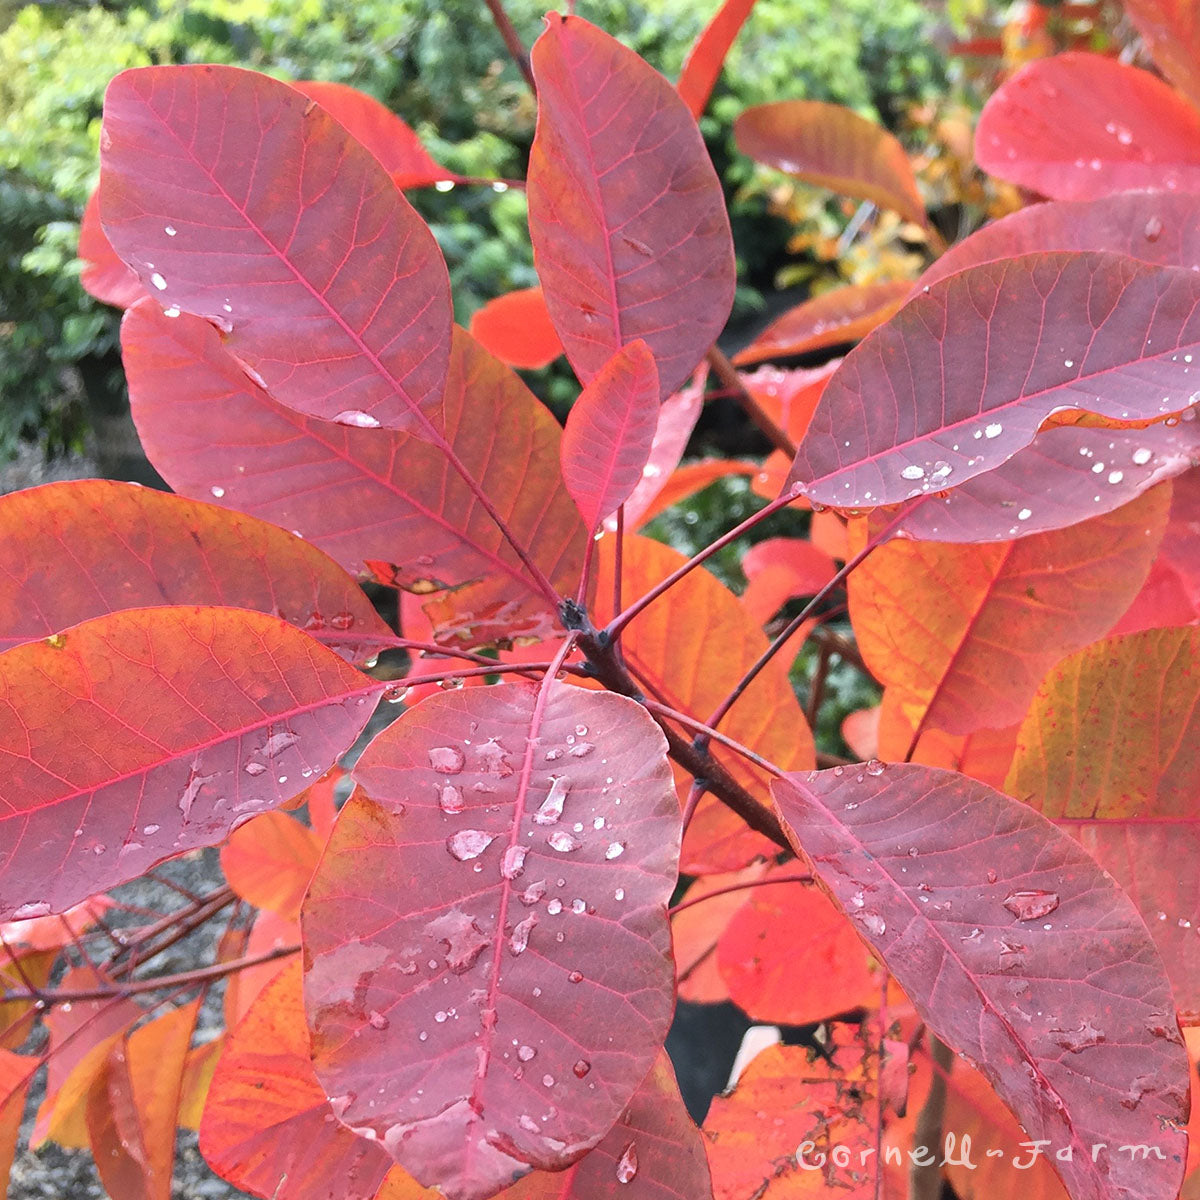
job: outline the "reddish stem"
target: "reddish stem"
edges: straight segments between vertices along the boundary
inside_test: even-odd
[[[793,876],[769,878],[751,881],[744,881],[728,885],[691,899],[684,899],[668,910],[671,917],[689,908],[716,897],[744,890],[750,890],[763,886],[790,883],[813,884],[812,874],[805,873]]]

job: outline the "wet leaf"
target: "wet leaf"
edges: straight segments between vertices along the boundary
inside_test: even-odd
[[[987,172],[1054,199],[1085,200],[1133,189],[1196,191],[1200,186],[1200,114],[1156,76],[1101,55],[1073,52],[1031,62],[1006,81],[983,107],[975,137],[976,162]]]
[[[673,997],[666,905],[676,877],[680,820],[661,733],[639,705],[622,697],[552,683],[541,699],[534,685],[512,684],[433,695],[388,728],[364,753],[353,773],[361,788],[342,811],[303,908],[307,1000],[317,1071],[341,1121],[358,1131],[369,1130],[417,1180],[458,1200],[482,1200],[535,1167],[561,1169],[601,1140],[628,1102],[665,1038]],[[347,902],[367,920],[347,923]]]
[[[735,277],[732,241],[720,185],[692,115],[673,88],[632,51],[581,18],[552,13],[531,54],[540,112],[526,181],[534,256],[549,312],[578,377],[588,383],[618,349],[641,337],[647,342],[658,366],[661,398],[679,388],[720,332],[732,305]]]
[[[932,1031],[983,1071],[1032,1139],[1045,1139],[1057,1151],[1073,1150],[1073,1160],[1054,1165],[1075,1196],[1167,1197],[1176,1194],[1183,1176],[1189,1069],[1163,964],[1133,904],[1074,842],[1027,806],[960,775],[912,764],[789,775],[772,788],[790,836],[900,984]],[[1136,1163],[1114,1147],[1142,1142],[1161,1152]]]
[[[20,918],[64,910],[93,893],[137,877],[157,863],[191,848],[219,843],[240,822],[289,798],[331,765],[363,728],[384,685],[363,676],[304,634],[274,617],[236,609],[165,607],[114,613],[0,654],[0,771],[6,779],[5,857],[0,869],[0,916]]]
[[[118,74],[106,92],[101,158],[101,209],[105,232],[122,259],[135,268],[144,286],[160,303],[204,318],[222,330],[228,351],[281,403],[324,419],[437,434],[450,345],[451,316],[448,275],[435,239],[374,156],[320,106],[291,87],[258,73],[224,65],[143,67]]]

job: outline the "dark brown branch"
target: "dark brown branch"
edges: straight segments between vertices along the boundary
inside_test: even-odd
[[[790,459],[795,457],[796,447],[785,430],[776,423],[747,388],[742,378],[725,354],[714,345],[706,353],[707,361],[722,386],[735,400],[755,425],[767,438],[775,449],[780,450]]]
[[[533,75],[528,55],[521,40],[503,6],[502,0],[485,0],[497,29],[511,58],[520,71],[532,91],[536,94],[536,82]]]

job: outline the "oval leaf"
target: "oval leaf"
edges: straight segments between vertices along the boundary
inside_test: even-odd
[[[1055,662],[1106,633],[1134,599],[1146,578],[1166,526],[1171,501],[1169,487],[1156,490],[1112,514],[1062,530],[1001,544],[968,546],[897,539],[879,548],[851,575],[849,586],[851,617],[863,657],[878,680],[887,687],[918,728],[931,727],[962,735],[983,727],[998,728],[1020,721],[1043,675]]]
[[[313,1071],[303,1011],[300,968],[298,962],[271,982],[256,998],[248,1013],[229,1035],[214,1074],[200,1129],[200,1148],[208,1164],[228,1182],[265,1200],[372,1200],[392,1162],[379,1146],[355,1136],[334,1120],[330,1104]]]
[[[221,867],[227,881],[240,898],[256,907],[269,910],[285,920],[298,921],[301,901],[319,859],[323,842],[312,830],[284,812],[270,812],[261,814],[235,830],[221,849]]]
[[[1056,200],[1082,200],[1133,189],[1197,191],[1200,187],[1200,114],[1156,76],[1101,55],[1074,52],[1032,62],[1003,84],[984,106],[975,135],[976,162],[987,172]]]
[[[802,302],[771,323],[752,343],[733,358],[735,365],[746,365],[807,353],[828,347],[857,341],[893,315],[910,291],[912,285],[904,280],[873,284],[843,286]]]
[[[1164,266],[1200,268],[1200,196],[1159,191],[1122,193],[1086,201],[1050,201],[1030,206],[993,222],[951,247],[930,265],[913,289],[914,296],[944,277],[983,263],[1024,254],[1057,251],[1112,251]]]
[[[470,334],[487,350],[504,363],[521,369],[539,369],[547,366],[563,353],[562,343],[551,321],[541,287],[535,287],[510,292],[490,300],[472,315],[469,327]]]
[[[734,122],[734,135],[739,150],[757,161],[843,195],[871,201],[923,226],[929,222],[906,151],[897,139],[879,125],[842,106],[818,101],[789,100],[747,108]]]
[[[341,1121],[361,1132],[370,1131],[414,1177],[458,1200],[481,1200],[535,1167],[561,1168],[603,1139],[651,1065],[666,1033],[673,1002],[669,933],[665,908],[676,879],[681,822],[661,733],[640,705],[615,695],[554,683],[546,691],[518,683],[431,696],[368,746],[353,773],[362,788],[343,810],[304,903],[305,989],[317,1071]],[[369,915],[364,926],[347,921],[347,902]]]
[[[1170,81],[1186,95],[1196,107],[1200,108],[1200,16],[1192,0],[1123,0],[1124,11],[1140,33],[1156,63]]]
[[[5,852],[0,869],[0,918],[42,916],[139,876],[158,862],[193,848],[219,843],[236,824],[297,794],[350,746],[365,724],[383,685],[358,673],[312,639],[276,618],[237,609],[165,607],[112,613],[0,655],[0,774],[5,780],[5,811],[0,816]]]
[[[789,476],[811,500],[844,507],[890,504],[955,487],[1000,465],[1034,440],[1043,421],[1059,410],[1084,411],[1114,423],[1157,420],[1188,408],[1200,393],[1200,277],[1195,271],[1157,267],[1114,254],[1051,253],[989,262],[944,279],[916,298],[850,353],[826,386]]]
[[[332,559],[302,539],[259,519],[130,484],[93,479],[48,484],[0,498],[0,557],[6,565],[0,584],[0,649],[47,636],[92,617],[128,608],[178,604],[225,606],[258,610],[289,621],[350,659],[366,659],[396,641],[359,586]]]
[[[460,178],[436,162],[429,154],[414,131],[399,117],[374,98],[359,90],[342,83],[323,81],[300,81],[290,84],[300,93],[314,100],[375,157],[399,188],[427,186],[441,180],[455,180]]]
[[[357,574],[370,559],[396,565],[389,581],[422,593],[450,587],[449,610],[438,613],[439,636],[458,635],[480,643],[494,637],[548,632],[553,617],[503,536],[441,451],[420,439],[393,431],[356,429],[305,417],[277,403],[241,374],[210,326],[185,316],[170,320],[149,303],[129,310],[121,332],[135,421],[147,455],[177,492],[209,499],[218,488],[220,502],[299,533]],[[511,371],[501,366],[461,331],[457,331],[444,405],[446,435],[460,462],[563,595],[575,592],[587,534],[560,476],[558,423]]]
[[[638,340],[618,351],[582,391],[569,412],[560,446],[564,480],[588,528],[592,533],[629,498],[641,480],[651,452],[660,413],[658,376],[654,360],[645,342]]]
[[[532,68],[538,84],[539,112],[527,183],[533,254],[550,314],[574,371],[586,383],[602,369],[614,352],[638,338],[646,340],[658,365],[661,399],[679,388],[720,332],[732,305],[735,277],[732,240],[721,188],[693,117],[672,87],[633,52],[583,19],[552,12],[532,52]]]
[[[782,777],[772,786],[778,809],[792,839],[901,985],[930,1028],[955,1051],[975,1061],[1030,1135],[1073,1157],[1054,1164],[1073,1196],[1165,1200],[1176,1195],[1183,1177],[1189,1067],[1162,961],[1133,905],[1072,839],[1030,808],[962,775],[904,763],[883,768],[841,769]],[[1133,1143],[1154,1147],[1143,1162],[1116,1148]]]
[[[146,289],[164,304],[203,317],[222,329],[229,349],[278,401],[304,412],[357,425],[383,425],[435,436],[450,347],[451,315],[447,270],[433,236],[373,156],[315,101],[266,76],[232,67],[204,65],[139,68],[118,74],[107,90],[102,140],[101,207],[105,232],[122,259],[135,268]]]

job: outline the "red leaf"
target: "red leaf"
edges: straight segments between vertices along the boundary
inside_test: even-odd
[[[1100,55],[1073,52],[1030,63],[1002,85],[985,106],[976,129],[975,158],[983,170],[1057,200],[1085,200],[1127,190],[1200,190],[1200,114],[1154,75]]]
[[[77,254],[84,264],[80,274],[80,282],[86,292],[102,302],[121,308],[127,308],[146,295],[137,274],[118,257],[101,226],[99,210],[99,192],[97,188],[89,197],[82,214]]]
[[[626,527],[632,529],[648,521],[653,513],[662,509],[660,497],[679,464],[703,407],[707,368],[703,366],[684,388],[661,403],[648,461],[643,471],[643,476],[625,503]],[[615,531],[615,521],[611,519],[605,526]]]
[[[734,122],[734,134],[739,150],[757,161],[843,195],[869,200],[923,226],[928,220],[906,151],[897,139],[879,125],[842,106],[818,101],[789,100],[747,108]]]
[[[856,757],[862,760],[881,757],[879,747],[881,707],[877,705],[871,708],[852,711],[843,719],[840,730],[843,739]]]
[[[303,791],[308,778],[323,773],[363,729],[383,685],[358,673],[306,635],[273,617],[236,609],[167,607],[114,613],[0,654],[0,773],[5,779],[5,855],[0,871],[0,917],[31,917],[65,909],[92,894],[137,877],[155,864],[186,850],[220,842],[236,824]]]
[[[201,1002],[197,999],[141,1026],[137,1031],[118,1040],[109,1052],[104,1073],[98,1078],[88,1098],[87,1115],[91,1145],[99,1176],[109,1194],[127,1200],[170,1200],[175,1153],[177,1119],[188,1052]]]
[[[989,261],[1031,253],[1059,251],[1114,251],[1163,266],[1200,267],[1200,196],[1155,191],[1122,193],[1086,201],[1051,201],[1031,206],[993,222],[951,247],[927,269],[913,289],[913,296],[947,276]]]
[[[1193,603],[1200,607],[1200,469],[1193,469],[1175,478],[1172,485],[1173,496],[1170,518],[1160,553],[1160,559],[1168,563],[1178,572]]]
[[[1190,0],[1124,0],[1123,8],[1141,35],[1156,63],[1164,73],[1196,106],[1200,108],[1200,70],[1197,65],[1200,60],[1200,15]]]
[[[701,33],[685,59],[677,85],[677,90],[693,117],[697,119],[702,115],[719,76],[727,54],[754,6],[755,0],[723,0],[719,8]]]
[[[586,384],[567,417],[560,451],[565,483],[581,514],[591,534],[632,494],[641,479],[649,458],[659,418],[659,384],[654,359],[644,341],[638,340],[615,352],[610,361]]]
[[[257,907],[267,909],[287,920],[297,921],[301,901],[319,859],[323,843],[314,832],[284,812],[270,812],[261,814],[235,830],[221,850],[221,866],[227,881],[240,898]]]
[[[129,484],[94,479],[51,484],[0,498],[0,556],[7,565],[0,584],[0,650],[42,637],[90,618],[123,609],[185,603],[253,609],[283,618],[350,659],[363,660],[396,640],[356,583],[319,549],[271,524],[219,508]],[[36,589],[38,605],[28,602]]]
[[[1106,633],[1130,604],[1146,578],[1166,524],[1170,501],[1169,488],[1156,490],[1112,514],[1059,531],[993,545],[959,545],[899,539],[880,547],[854,572],[849,581],[850,612],[861,651],[871,671],[903,707],[914,725],[935,727],[960,736],[981,728],[999,728],[1020,721],[1044,673],[1057,661]]]
[[[219,487],[221,502],[301,534],[357,574],[364,571],[366,559],[392,562],[403,551],[394,580],[417,591],[454,586],[451,615],[442,618],[445,634],[459,632],[476,640],[548,631],[552,619],[518,559],[441,451],[420,439],[392,431],[354,429],[302,416],[278,404],[239,373],[210,326],[184,317],[171,320],[143,304],[126,315],[122,338],[135,418],[146,453],[177,492],[208,498]],[[459,460],[552,581],[567,595],[576,588],[587,535],[558,471],[560,426],[515,376],[458,330],[444,404],[446,434]]]
[[[534,256],[549,311],[575,373],[587,383],[623,345],[643,337],[656,359],[663,399],[680,386],[718,335],[731,308],[735,283],[732,241],[721,189],[694,119],[672,87],[634,53],[583,19],[552,13],[531,54],[538,85],[539,116],[528,172],[528,200]]]
[[[341,83],[320,81],[301,81],[290,84],[294,89],[315,101],[378,160],[400,189],[427,186],[441,180],[455,180],[460,178],[436,162],[429,154],[414,131],[399,117],[378,101],[360,90]]]
[[[819,349],[857,341],[894,315],[913,287],[907,280],[863,285],[847,285],[811,298],[794,307],[773,322],[733,359],[735,364],[744,365],[811,352]]]
[[[836,572],[835,564],[829,555],[805,540],[796,538],[769,538],[751,547],[743,557],[742,568],[749,582],[742,596],[742,602],[757,623],[764,624],[789,600],[796,597],[813,595],[832,579]]]
[[[490,300],[472,315],[469,328],[471,335],[487,350],[502,362],[522,369],[539,369],[547,366],[563,353],[562,343],[551,321],[541,287],[533,287],[510,292]]]
[[[1110,634],[1132,633],[1148,629],[1191,624],[1200,619],[1200,611],[1190,596],[1188,588],[1178,572],[1160,554],[1152,565],[1144,585],[1122,617],[1110,630]]]
[[[718,944],[718,964],[732,1000],[754,1020],[774,1024],[815,1024],[846,1011],[877,1004],[881,983],[870,968],[868,954],[845,916],[817,888],[798,882],[757,888],[731,919]],[[796,875],[795,863],[776,869],[773,874]]]
[[[432,234],[372,155],[320,106],[284,84],[252,71],[209,65],[140,68],[117,75],[106,92],[102,150],[101,203],[105,231],[118,252],[160,302],[205,318],[223,330],[227,348],[279,402],[304,412],[354,425],[386,425],[436,437],[450,345],[451,313],[447,270]]]
[[[788,775],[772,787],[779,811],[794,840],[938,1036],[978,1065],[1033,1139],[1045,1139],[1057,1151],[1072,1150],[1073,1161],[1055,1161],[1056,1168],[1074,1197],[1168,1197],[1178,1194],[1186,1149],[1188,1065],[1161,959],[1133,905],[1075,842],[1030,808],[964,776],[913,765]],[[1137,1163],[1115,1147],[1141,1143],[1160,1149]],[[1144,1074],[1153,1085],[1135,1083]]]
[[[1056,253],[1003,260],[975,267],[934,284],[851,352],[826,386],[788,480],[803,483],[809,500],[846,507],[892,503],[957,486],[1002,464],[1033,441],[1043,421],[1062,409],[1098,414],[1107,423],[1153,421],[1189,407],[1195,390],[1190,359],[1200,352],[1200,278],[1191,270],[1154,267],[1122,256],[1094,253]],[[1033,504],[1013,515],[1023,522],[1038,511]],[[1122,462],[1106,486],[1120,484],[1126,464]]]
[[[299,963],[278,976],[257,998],[243,1020],[230,1033],[214,1075],[200,1129],[200,1149],[209,1165],[228,1182],[265,1200],[371,1200],[392,1162],[379,1146],[354,1135],[335,1120],[329,1101],[317,1080],[309,1056],[309,1039],[304,1020]]]
[[[354,770],[361,789],[343,809],[303,907],[307,1000],[317,1071],[340,1119],[358,1131],[371,1130],[416,1179],[458,1200],[485,1198],[535,1167],[559,1169],[602,1140],[646,1073],[665,1036],[672,1006],[672,969],[665,907],[676,878],[680,820],[661,733],[641,707],[626,698],[552,683],[546,692],[517,683],[431,696],[376,738]],[[362,928],[347,922],[347,903],[368,915]]]

